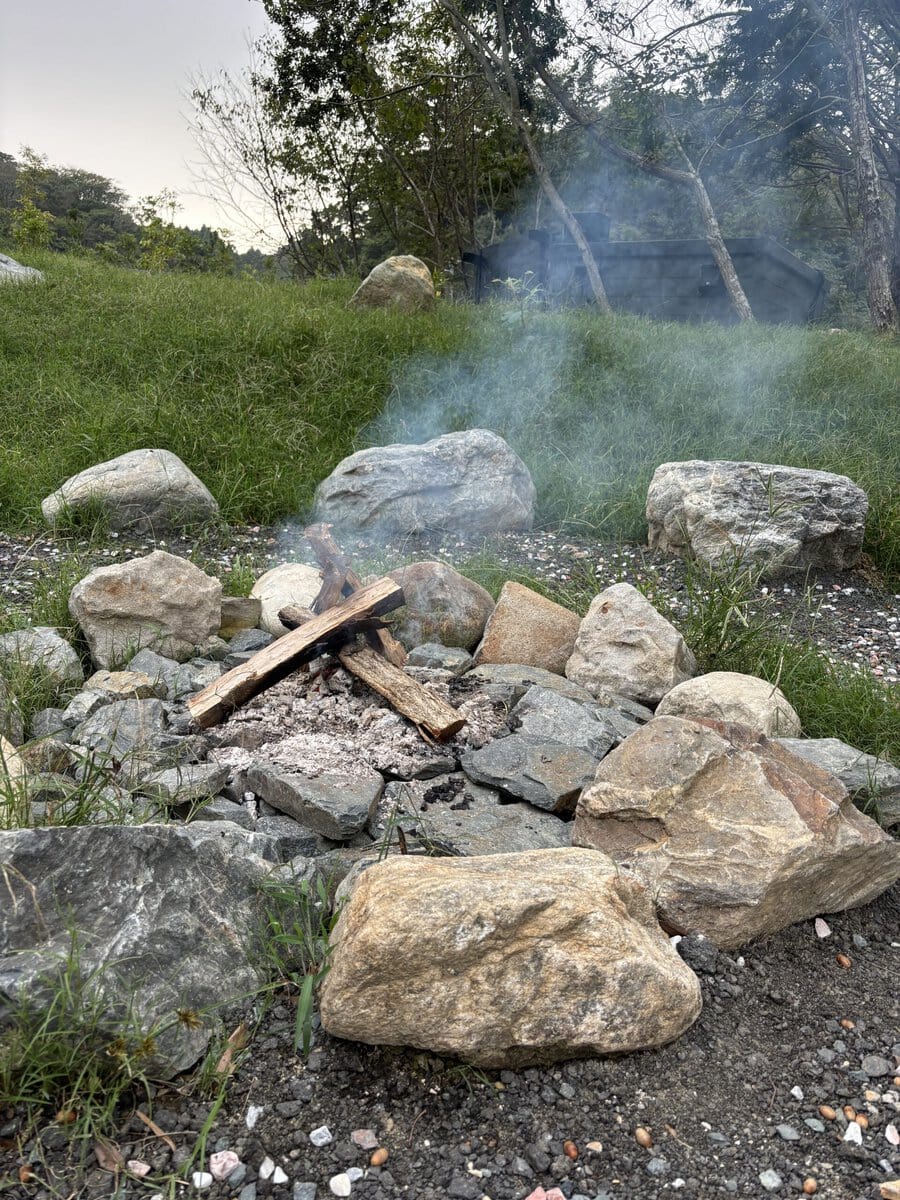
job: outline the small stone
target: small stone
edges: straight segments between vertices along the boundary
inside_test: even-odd
[[[647,1129],[643,1127],[637,1127],[634,1134],[635,1141],[644,1148],[650,1148],[653,1144],[653,1140],[651,1135]]]
[[[788,1124],[780,1124],[776,1127],[776,1131],[781,1138],[786,1141],[794,1141],[800,1139],[800,1135],[794,1127]]]
[[[212,1153],[210,1160],[210,1171],[214,1178],[219,1181],[227,1179],[233,1173],[240,1163],[239,1157],[235,1152],[228,1150]]]
[[[890,1075],[893,1069],[891,1062],[882,1056],[876,1055],[867,1055],[863,1057],[861,1065],[863,1071],[871,1077],[875,1077],[885,1075]]]
[[[831,1106],[823,1104],[819,1106],[818,1111],[822,1118],[827,1121],[832,1121],[836,1119],[836,1111]]]
[[[858,949],[866,949],[869,944],[867,939],[863,936],[855,932],[852,936],[853,945]]]
[[[773,1169],[767,1169],[759,1175],[760,1184],[768,1191],[774,1191],[780,1188],[782,1184],[782,1179]]]
[[[248,1130],[252,1130],[255,1126],[260,1116],[264,1110],[264,1106],[249,1105],[245,1117],[245,1122]]]
[[[888,1181],[880,1185],[880,1194],[881,1200],[900,1200],[900,1179]]]
[[[603,1149],[603,1144],[599,1141],[591,1141],[586,1144],[586,1149],[587,1149],[594,1153],[601,1153]]]
[[[814,1195],[818,1189],[817,1181],[813,1177],[809,1177],[804,1180],[802,1187],[802,1190],[805,1195]]]
[[[288,1182],[288,1177],[282,1168],[276,1165],[272,1177],[272,1184],[282,1184]]]
[[[894,1124],[892,1123],[885,1128],[885,1137],[891,1145],[900,1146],[900,1132]]]
[[[381,1167],[387,1160],[389,1155],[387,1149],[383,1148],[377,1148],[370,1157],[370,1165],[374,1167]]]
[[[566,1156],[572,1160],[577,1159],[579,1153],[577,1145],[572,1140],[566,1140],[563,1144],[563,1151]]]
[[[835,960],[838,966],[844,969],[850,969],[852,966],[852,961],[846,954],[838,953]]]
[[[149,1174],[151,1169],[150,1165],[140,1160],[127,1160],[126,1167],[131,1174],[139,1178],[142,1178]]]
[[[333,1136],[330,1130],[327,1126],[322,1126],[317,1128],[310,1132],[309,1139],[312,1144],[318,1147],[323,1147],[329,1144],[333,1141]]]
[[[202,1171],[198,1171],[193,1173],[191,1178],[193,1187],[197,1190],[203,1190],[211,1187],[214,1181],[213,1177],[210,1173]]]
[[[804,1093],[802,1087],[796,1086],[791,1089],[790,1094],[795,1100],[802,1101],[804,1098]]]
[[[815,1118],[806,1118],[804,1122],[813,1132],[820,1133],[825,1133],[825,1126],[823,1122]]]
[[[863,1138],[861,1126],[855,1120],[851,1120],[848,1124],[843,1137],[844,1141],[858,1145],[862,1145]]]
[[[831,935],[831,927],[821,918],[816,918],[814,924],[816,935],[821,939],[825,939]]]
[[[353,1144],[364,1150],[375,1150],[378,1146],[378,1140],[373,1130],[369,1129],[359,1129],[351,1132],[350,1139]]]
[[[332,1177],[329,1181],[329,1188],[333,1195],[340,1197],[349,1197],[351,1194],[352,1186],[351,1181],[346,1173],[341,1173]]]
[[[365,1173],[360,1167],[352,1166],[347,1169],[346,1174],[351,1183],[356,1182],[364,1176]]]
[[[855,1024],[851,1019],[843,1018],[840,1022],[841,1027],[849,1032],[855,1028]]]
[[[292,1196],[292,1200],[316,1200],[317,1186],[314,1182],[308,1181],[298,1181],[294,1183]]]
[[[646,1168],[648,1174],[659,1177],[663,1175],[669,1170],[669,1164],[666,1159],[659,1157],[653,1157],[648,1162]]]

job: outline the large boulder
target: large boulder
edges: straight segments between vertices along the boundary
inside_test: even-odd
[[[231,1001],[242,1001],[262,983],[257,940],[262,920],[260,887],[272,866],[261,857],[272,853],[271,840],[224,822],[186,825],[94,826],[42,828],[0,832],[0,855],[6,900],[0,907],[0,1024],[11,1016],[10,1001],[29,993],[39,1000],[71,954],[73,932],[77,937],[76,969],[91,998],[104,999],[111,1016],[110,1039],[118,1033],[128,1042],[152,1033],[153,1046],[136,1065],[156,1077],[170,1078],[194,1064],[207,1047],[219,1011]],[[178,1012],[196,1015],[182,1020]]]
[[[249,594],[260,602],[259,627],[279,638],[289,630],[278,620],[278,614],[281,609],[288,606],[309,607],[319,593],[322,582],[322,573],[316,567],[300,563],[285,563],[272,568],[257,579]]]
[[[886,828],[900,824],[900,770],[892,764],[860,750],[836,738],[810,738],[785,737],[777,739],[784,748],[806,759],[827,773],[836,776],[843,784],[859,807],[869,815],[876,816],[880,824]]]
[[[656,710],[656,715],[683,716],[745,725],[768,736],[797,737],[801,730],[800,718],[778,687],[760,678],[734,672],[712,672],[685,681],[666,693]]]
[[[579,615],[515,581],[507,581],[503,586],[495,608],[491,614],[475,655],[476,663],[512,663],[533,665],[561,675],[572,652],[581,621]]]
[[[593,784],[584,791],[577,806],[572,844],[606,851],[620,864],[628,864],[649,888],[662,912],[675,927],[702,932],[722,948],[732,948],[823,912],[833,912],[869,902],[900,877],[900,845],[855,807],[841,782],[747,727],[662,716],[639,729],[601,761]]]
[[[662,464],[655,472],[649,487],[646,510],[650,547],[713,564],[728,558],[761,565],[771,572],[816,568],[840,570],[855,566],[861,553],[868,503],[866,493],[847,477],[823,471],[747,462],[695,460]]]
[[[488,430],[475,429],[443,435],[421,445],[396,444],[359,451],[343,460],[315,491],[315,519],[348,529],[376,531],[388,535],[440,530],[483,535],[532,528],[536,490],[526,467],[503,439]]]
[[[15,671],[23,669],[36,672],[48,678],[58,688],[81,685],[85,677],[79,656],[70,644],[51,626],[32,626],[0,636],[0,670]]]
[[[43,273],[35,268],[24,266],[5,254],[0,253],[0,283],[7,282],[17,283],[26,282],[42,282],[44,277]]]
[[[636,588],[626,583],[618,583],[605,589],[594,598],[580,626],[574,648],[565,668],[566,676],[596,696],[608,691],[621,694],[642,704],[653,706],[672,688],[694,675],[697,661],[679,633]]]
[[[437,642],[444,646],[471,649],[477,644],[495,604],[489,592],[478,584],[462,575],[449,565],[433,561],[421,561],[393,570],[388,574],[404,589],[405,605],[391,614],[392,632],[408,649],[430,642]]]
[[[362,282],[349,302],[352,306],[366,308],[383,308],[406,312],[430,311],[435,307],[436,295],[430,270],[421,259],[410,255],[399,255],[390,257],[376,266]]]
[[[64,513],[76,514],[97,505],[112,529],[158,533],[206,523],[218,516],[218,504],[207,488],[174,453],[163,449],[139,449],[86,469],[65,481],[58,490],[43,500],[41,507],[44,518],[52,527]]]
[[[219,631],[222,583],[206,574],[189,561],[162,551],[154,551],[148,556],[96,569],[78,583],[70,594],[69,609],[81,628],[96,664],[105,668],[116,668],[141,648],[147,648],[182,662]]]
[[[428,858],[401,855],[366,869],[360,876],[334,930],[331,967],[321,993],[321,1021],[329,1034],[374,1044],[410,1045],[490,1068],[512,1068],[594,1054],[620,1053],[666,1043],[683,1033],[700,1013],[701,999],[698,980],[678,956],[657,923],[650,897],[630,873],[619,871],[605,855],[567,848],[469,858]]]

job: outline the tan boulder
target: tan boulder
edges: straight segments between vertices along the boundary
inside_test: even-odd
[[[767,736],[798,737],[802,729],[799,716],[778,687],[760,678],[733,672],[712,672],[685,681],[666,693],[655,711],[657,716],[668,715],[741,724]]]
[[[226,640],[230,640],[234,635],[243,630],[256,628],[261,618],[261,601],[258,597],[228,596],[223,596],[222,601],[220,627],[218,632],[219,636]]]
[[[580,627],[572,654],[565,667],[565,675],[594,694],[610,690],[652,707],[670,690],[696,673],[696,660],[680,634],[635,587],[626,583],[618,583],[605,589],[594,598]]]
[[[574,645],[581,621],[579,615],[515,581],[508,581],[504,585],[475,654],[476,664],[521,664],[542,668],[557,674],[563,674]]]
[[[320,1006],[323,1026],[332,1035],[373,1044],[410,1045],[491,1068],[517,1067],[592,1054],[619,1053],[662,1044],[682,1034],[700,1013],[700,985],[658,926],[649,895],[630,873],[619,871],[607,856],[583,850],[553,849],[469,858],[396,857],[363,871],[334,931],[332,965],[323,987]]]
[[[14,746],[4,737],[0,734],[0,803],[6,798],[5,793],[10,785],[24,780],[26,773],[26,768],[24,760]]]
[[[278,618],[279,609],[289,606],[309,607],[318,595],[322,581],[322,574],[316,567],[300,563],[285,563],[271,569],[258,578],[252,588],[250,595],[260,601],[259,627],[277,637],[289,632]]]
[[[68,608],[81,628],[96,663],[103,668],[113,668],[142,648],[149,648],[165,656],[184,661],[218,631],[221,611],[221,584],[187,560],[161,551],[155,551],[148,556],[95,569],[72,589]]]
[[[103,693],[115,700],[152,698],[165,696],[165,687],[143,672],[126,670],[120,671],[99,670],[87,679],[83,690]]]
[[[594,783],[584,790],[577,806],[572,843],[605,851],[620,864],[628,864],[653,894],[660,910],[675,927],[700,931],[722,948],[732,948],[823,912],[833,912],[869,902],[900,877],[900,845],[855,808],[844,786],[835,778],[746,727],[662,715],[640,728],[600,762]]]
[[[391,257],[377,265],[360,285],[350,300],[351,305],[357,307],[386,308],[407,312],[427,311],[435,307],[436,295],[430,270],[421,259],[410,255],[398,255]]]
[[[393,570],[389,574],[403,589],[406,604],[391,616],[393,634],[409,649],[433,641],[449,647],[461,647],[468,650],[477,645],[494,605],[493,597],[482,586],[462,575],[449,565],[433,561],[421,561]]]

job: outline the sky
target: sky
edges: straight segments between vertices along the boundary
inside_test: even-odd
[[[198,154],[188,129],[189,104],[184,98],[192,76],[213,76],[221,67],[237,74],[249,61],[248,44],[269,28],[260,0],[0,0],[0,149],[17,157],[23,144],[47,156],[51,164],[78,167],[110,178],[133,199],[171,189],[180,197],[175,222],[195,227],[205,224],[234,232],[234,219],[199,194],[189,164]],[[232,238],[241,250],[247,246],[238,235]]]

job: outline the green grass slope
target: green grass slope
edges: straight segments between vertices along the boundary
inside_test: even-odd
[[[300,284],[137,273],[82,258],[45,255],[32,260],[47,273],[44,286],[0,287],[0,523],[9,530],[38,521],[40,500],[74,472],[140,446],[161,446],[176,452],[213,490],[228,521],[266,521],[304,513],[316,484],[343,456],[360,446],[390,440],[419,440],[453,429],[482,425],[504,435],[529,465],[539,489],[540,520],[624,539],[644,537],[643,506],[650,474],[663,461],[696,457],[746,459],[822,468],[848,474],[869,492],[871,505],[866,548],[888,576],[900,577],[900,345],[865,334],[760,326],[741,328],[675,326],[622,316],[607,319],[586,311],[545,313],[524,304],[480,309],[446,304],[435,315],[415,317],[347,310],[348,283]]]

